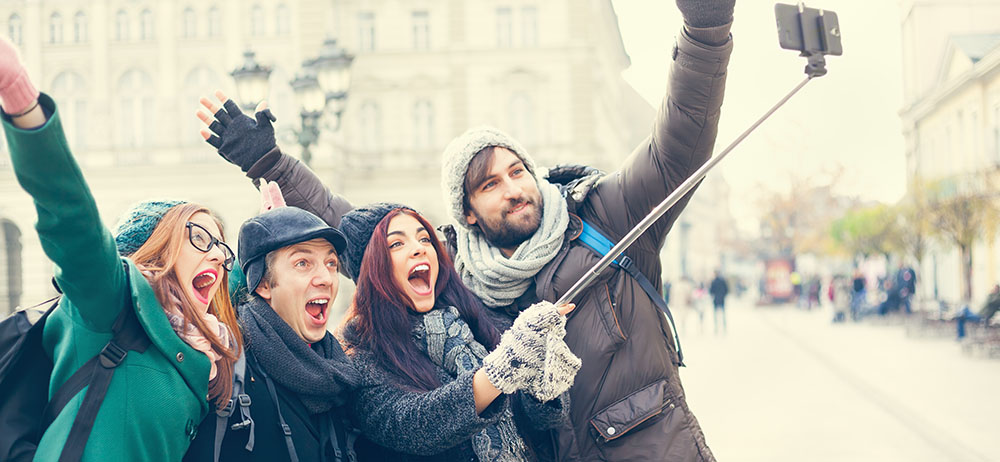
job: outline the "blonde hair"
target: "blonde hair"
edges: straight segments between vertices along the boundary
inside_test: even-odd
[[[236,348],[223,344],[216,334],[209,329],[187,296],[175,272],[175,265],[181,246],[187,243],[187,223],[195,213],[206,213],[216,222],[224,239],[223,226],[210,210],[197,204],[185,203],[170,208],[156,226],[148,239],[129,257],[141,268],[153,274],[147,277],[161,305],[166,306],[174,300],[180,301],[178,308],[187,323],[193,325],[211,344],[214,350],[223,356],[223,360],[217,363],[217,375],[209,385],[209,399],[214,399],[218,409],[224,407],[230,398],[232,391],[233,366],[243,346],[241,333],[228,291],[228,272],[222,271],[220,286],[208,307],[208,312],[214,315],[229,328],[235,338]]]

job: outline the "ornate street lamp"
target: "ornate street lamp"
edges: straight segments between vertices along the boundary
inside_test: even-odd
[[[319,120],[326,105],[326,98],[314,73],[313,65],[307,61],[303,66],[303,73],[297,75],[290,83],[295,95],[297,103],[301,109],[300,113],[302,124],[301,129],[296,133],[298,142],[302,148],[301,158],[306,165],[310,165],[311,159],[310,146],[319,139]]]
[[[272,68],[269,66],[263,66],[255,60],[255,52],[248,50],[243,53],[244,59],[243,65],[229,73],[235,81],[240,105],[247,111],[252,112],[258,103],[266,98],[268,87],[268,81]]]
[[[340,117],[346,102],[347,92],[350,85],[350,67],[355,57],[338,45],[335,39],[329,38],[324,41],[319,57],[311,62],[311,66],[315,69],[319,85],[325,94],[326,102],[329,106],[330,111],[335,117],[335,127],[339,127]]]
[[[334,131],[339,129],[341,115],[345,107],[350,80],[350,69],[354,56],[338,46],[335,39],[326,39],[317,58],[305,61],[301,70],[290,83],[300,108],[301,128],[295,131],[297,142],[302,147],[301,159],[306,165],[310,164],[312,156],[310,148],[319,138],[323,115],[328,112],[334,116],[334,122],[329,128]],[[249,50],[244,53],[244,65],[231,73],[236,83],[241,105],[248,111],[253,111],[257,103],[266,98],[271,66],[261,66],[254,58],[255,54]]]

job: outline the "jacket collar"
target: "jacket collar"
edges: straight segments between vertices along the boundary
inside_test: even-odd
[[[203,416],[209,411],[207,399],[210,364],[207,356],[191,347],[178,336],[171,326],[164,310],[148,281],[131,260],[123,258],[128,267],[132,303],[140,323],[150,339],[152,345],[159,349],[175,368],[195,396],[207,398],[199,400]]]

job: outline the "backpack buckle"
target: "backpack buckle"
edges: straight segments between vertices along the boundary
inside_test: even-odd
[[[102,350],[100,353],[100,362],[103,367],[110,369],[117,367],[124,359],[127,355],[128,351],[119,346],[114,342],[109,342]]]
[[[232,414],[235,409],[236,401],[235,399],[231,398],[227,403],[224,408],[216,411],[217,415],[221,417],[228,417]]]
[[[618,261],[619,268],[620,267],[624,269],[627,269],[632,266],[633,262],[629,257],[623,254]]]
[[[242,393],[237,396],[238,402],[241,407],[249,407],[251,404],[251,400],[250,396],[244,393]]]
[[[292,434],[290,427],[286,424],[281,424],[282,429],[283,433],[286,437],[290,437]]]

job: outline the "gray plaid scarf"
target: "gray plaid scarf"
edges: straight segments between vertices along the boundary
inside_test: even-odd
[[[467,323],[461,318],[457,309],[452,307],[434,309],[422,315],[422,322],[415,325],[415,336],[422,344],[432,362],[446,370],[451,376],[456,377],[462,373],[476,371],[482,364],[483,359],[487,354],[486,348],[476,341]],[[527,460],[527,449],[515,426],[511,408],[508,404],[504,409],[502,417],[495,423],[486,427],[472,438],[472,446],[480,462],[518,462]]]

